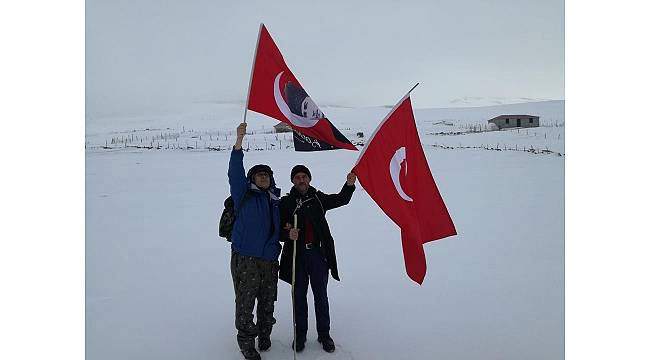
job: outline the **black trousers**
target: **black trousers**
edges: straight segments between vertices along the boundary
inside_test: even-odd
[[[326,259],[318,249],[306,249],[301,257],[296,259],[295,293],[296,331],[298,336],[305,337],[308,329],[308,314],[307,293],[310,282],[314,300],[314,305],[316,317],[317,331],[319,334],[324,333],[329,333],[330,325],[329,305],[327,291],[327,287],[329,275],[329,271]]]
[[[270,337],[271,332],[276,320],[273,316],[274,304],[277,299],[277,289],[279,265],[277,261],[268,261],[254,257],[240,255],[233,251],[231,257],[231,273],[234,285],[236,310],[235,315],[235,326],[238,331],[237,339],[240,350],[255,348],[255,337],[260,336]],[[257,299],[257,325],[253,320],[253,310]]]

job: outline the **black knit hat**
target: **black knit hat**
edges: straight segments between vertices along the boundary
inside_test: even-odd
[[[267,172],[271,178],[273,174],[273,172],[270,167],[270,166],[263,164],[258,164],[250,168],[247,174],[247,177],[252,183],[254,175],[259,172]]]
[[[308,168],[304,165],[297,165],[293,167],[291,171],[291,180],[293,183],[293,179],[296,174],[301,172],[306,174],[309,177],[310,181],[312,177],[310,172]]]

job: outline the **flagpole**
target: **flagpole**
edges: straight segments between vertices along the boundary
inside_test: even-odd
[[[295,303],[295,266],[296,258],[297,240],[293,242],[292,272],[292,289],[291,287],[292,295],[292,299],[293,321],[293,334],[294,338],[293,345],[294,360],[296,360],[296,354],[297,340],[296,331],[297,333],[296,326]],[[294,213],[294,228],[297,228],[298,218],[297,220],[298,215]]]
[[[260,22],[260,25],[258,33],[258,37],[256,43],[254,55],[249,78],[249,83],[246,102],[244,113],[243,122],[246,123],[246,119],[249,102],[250,94],[250,89],[252,82],[252,77],[254,69],[257,56],[257,51],[259,46],[259,42],[261,35],[261,31],[264,24]]]
[[[405,97],[409,95],[419,84],[419,82],[417,83],[409,90],[405,96]]]
[[[419,81],[395,104],[391,110],[380,123],[376,128],[368,139],[360,153],[353,167],[354,168],[358,163],[364,154],[368,144],[371,142],[375,135],[386,121],[402,103],[419,84]]]

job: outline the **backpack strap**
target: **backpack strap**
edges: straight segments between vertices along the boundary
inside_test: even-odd
[[[252,196],[249,190],[246,190],[246,191],[241,201],[240,202],[239,206],[235,209],[235,214],[234,212],[235,218],[236,218],[239,212],[243,205],[246,201],[248,199]]]

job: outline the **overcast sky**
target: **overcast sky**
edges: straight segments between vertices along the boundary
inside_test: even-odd
[[[313,4],[309,1],[133,0],[86,0],[86,113],[88,117],[159,113],[196,101],[245,102],[259,23],[265,23],[284,56],[286,62],[318,105],[367,106],[394,104],[416,81],[421,83],[414,95],[414,107],[448,106],[452,100],[464,97],[492,97],[550,99],[564,99],[564,2],[556,0],[518,1],[514,0],[342,1],[323,1]]]

